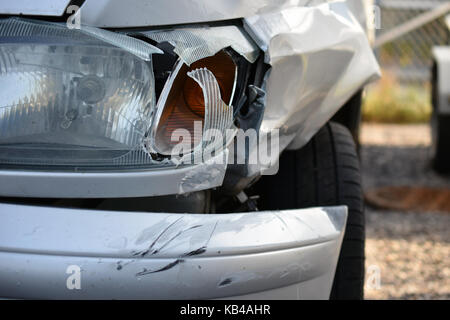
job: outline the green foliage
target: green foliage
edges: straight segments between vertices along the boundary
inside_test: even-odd
[[[393,76],[385,73],[380,81],[368,88],[366,95],[363,102],[363,107],[362,111],[363,121],[372,122],[395,123],[425,123],[429,121],[432,109],[431,105],[430,90],[428,85],[421,86],[419,85],[400,85]]]

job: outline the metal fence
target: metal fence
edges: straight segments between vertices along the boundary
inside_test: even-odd
[[[417,0],[379,0],[375,2],[380,10],[380,24],[381,28],[376,31],[377,40],[384,38],[383,43],[376,50],[377,57],[383,70],[395,76],[399,82],[412,83],[427,83],[430,78],[430,70],[432,62],[431,48],[435,45],[450,45],[450,33],[445,22],[445,14],[431,15],[437,10],[441,9],[450,3],[450,0],[435,0],[431,1]],[[412,30],[406,33],[398,32],[404,25],[408,30],[408,25]]]

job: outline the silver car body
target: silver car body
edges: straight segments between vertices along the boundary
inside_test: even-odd
[[[436,64],[437,70],[437,113],[446,115],[450,114],[450,46],[437,46],[432,49],[433,58]],[[448,29],[450,30],[450,14],[445,17],[445,21]]]
[[[329,296],[345,227],[347,212],[345,207],[315,208],[284,211],[229,214],[188,214],[98,211],[0,203],[0,297],[9,298],[286,298],[325,299]],[[243,18],[241,33],[263,52],[265,61],[272,67],[265,77],[266,101],[260,130],[263,134],[280,129],[280,150],[301,148],[356,91],[379,76],[379,69],[366,36],[367,19],[364,13],[368,6],[354,1],[281,1],[130,0],[86,0],[81,7],[81,23],[89,26],[126,29],[134,27],[164,30],[168,24],[186,33],[198,23],[214,32],[214,26],[208,26],[209,22]],[[104,173],[76,173],[9,170],[0,170],[0,196],[68,198],[151,196],[186,193],[221,186],[227,165],[218,166],[204,163],[190,167],[130,172]],[[0,12],[6,14],[22,14],[61,15],[62,1],[40,1],[38,12],[26,0],[0,4]],[[71,289],[68,283],[70,266],[79,266],[81,273],[81,288]],[[256,167],[248,175],[271,168]]]
[[[434,47],[432,52],[435,61],[437,65],[437,106],[437,110],[439,114],[450,115],[450,46],[437,46],[439,47]]]
[[[432,52],[437,68],[437,103],[438,113],[447,115],[450,114],[450,46],[438,46],[434,47]],[[450,15],[446,15],[445,19],[447,27],[450,31]]]
[[[179,214],[83,211],[71,209],[22,206],[2,204],[0,208],[2,225],[0,259],[0,297],[12,298],[154,299],[258,298],[303,299],[327,299],[330,291],[346,221],[346,207],[235,214]],[[68,283],[70,266],[81,267],[80,289],[69,290]]]

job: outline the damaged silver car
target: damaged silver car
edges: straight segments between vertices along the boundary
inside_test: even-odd
[[[379,76],[379,69],[368,40],[370,1],[283,0],[279,1],[130,0],[32,1],[18,0],[0,4],[0,298],[89,299],[358,299],[363,297],[364,265],[364,217],[357,144],[361,97],[364,86]]]

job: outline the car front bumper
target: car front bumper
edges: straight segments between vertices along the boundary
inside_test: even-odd
[[[347,209],[345,206],[291,210],[225,214],[183,214],[120,212],[87,210],[7,204],[0,204],[0,298],[122,299],[206,299],[213,298],[274,299],[327,299],[330,293],[347,217]]]

